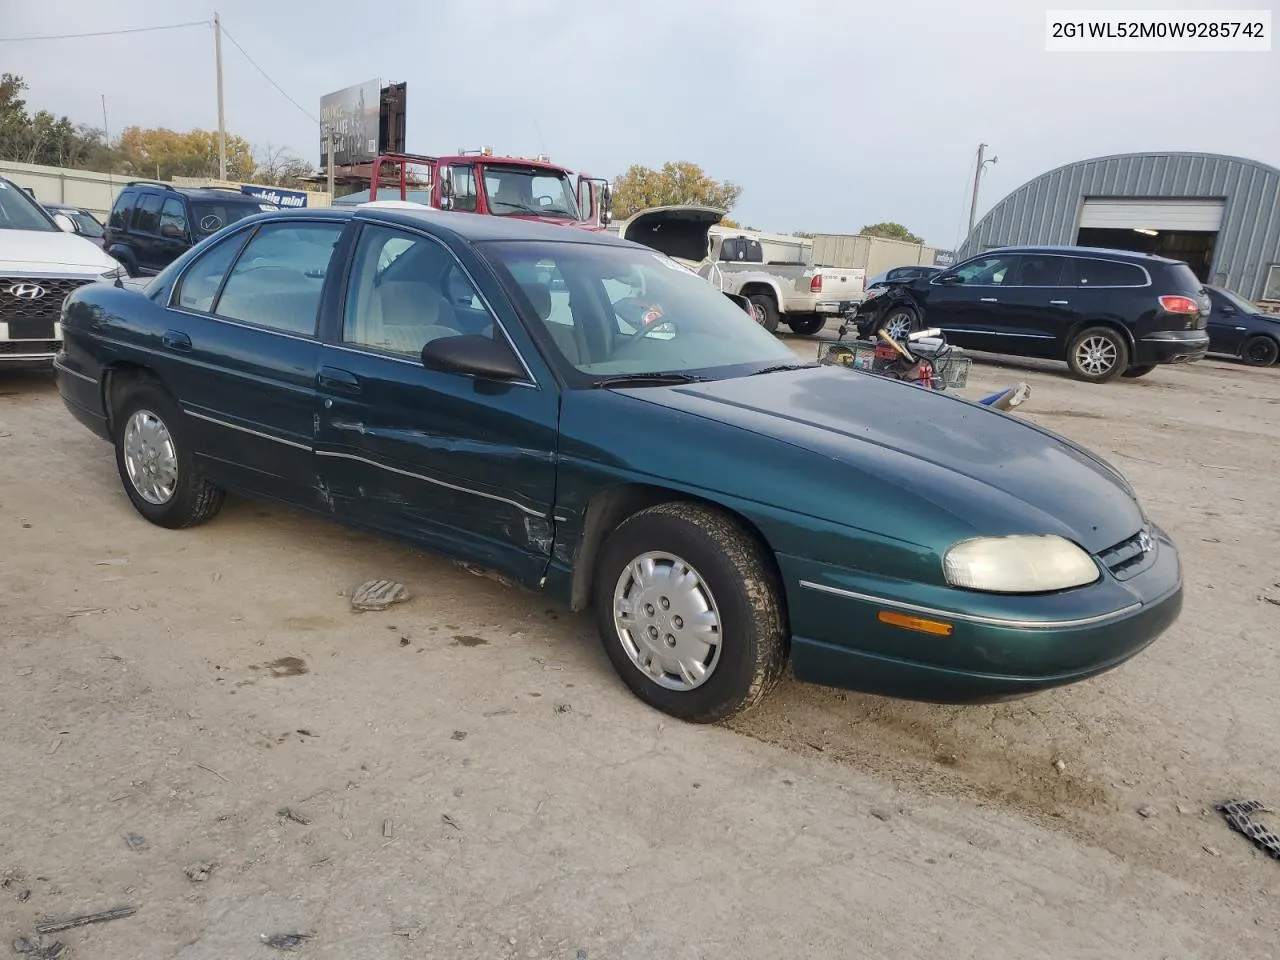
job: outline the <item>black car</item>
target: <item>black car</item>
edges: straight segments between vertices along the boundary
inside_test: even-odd
[[[1251,366],[1268,366],[1274,364],[1280,356],[1280,315],[1268,314],[1261,311],[1253,304],[1233,292],[1215,286],[1206,286],[1212,306],[1207,327],[1210,339],[1209,352],[1230,355]]]
[[[940,328],[954,345],[999,354],[1065,360],[1076,378],[1094,383],[1146,375],[1158,365],[1203,359],[1210,345],[1206,326],[1211,304],[1203,284],[1186,263],[1145,254],[1093,248],[1028,246],[989,250],[930,277],[890,284],[880,292],[872,291],[859,307],[856,323],[864,338],[881,329],[896,337],[923,326]]]
[[[104,235],[104,226],[90,211],[84,208],[60,203],[42,203],[43,208],[52,216],[62,215],[68,218],[71,222],[75,232],[92,240],[100,240]]]
[[[229,224],[252,215],[278,208],[230,188],[176,188],[164,183],[148,181],[131,181],[119,194],[109,216],[103,240],[104,249],[124,265],[132,277],[154,275],[195,244]]]

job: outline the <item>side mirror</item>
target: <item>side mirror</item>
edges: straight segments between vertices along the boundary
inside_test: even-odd
[[[729,299],[750,316],[753,320],[757,318],[755,307],[749,299],[740,295],[725,292],[723,295]]]
[[[523,380],[526,376],[526,372],[515,354],[505,342],[478,335],[462,335],[433,339],[423,347],[421,358],[423,366],[428,370],[474,376],[480,378],[502,381]]]
[[[454,206],[454,187],[451,168],[446,166],[439,171],[440,189],[440,209],[445,211],[452,210]]]
[[[600,202],[601,206],[600,221],[602,226],[606,226],[613,220],[613,193],[611,184],[605,181],[601,186]]]
[[[954,285],[961,284],[964,280],[957,274],[946,273],[938,276],[934,282],[944,285]]]
[[[61,213],[55,213],[53,217],[56,224],[62,231],[70,233],[77,233],[78,231],[74,222],[69,216]]]

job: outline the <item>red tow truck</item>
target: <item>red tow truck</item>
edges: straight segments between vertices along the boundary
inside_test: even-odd
[[[549,222],[602,232],[611,221],[612,189],[608,181],[581,173],[576,175],[543,155],[533,158],[497,156],[487,146],[477,151],[460,150],[457,155],[436,157],[403,153],[382,154],[370,164],[369,189],[334,201],[341,204],[394,200],[422,203],[438,209]]]

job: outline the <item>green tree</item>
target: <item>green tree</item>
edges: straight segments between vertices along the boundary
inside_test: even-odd
[[[84,168],[103,161],[108,149],[101,131],[73,123],[68,117],[58,117],[46,110],[29,114],[23,94],[27,87],[26,82],[17,75],[6,73],[0,76],[0,159],[36,164]]]
[[[862,235],[902,241],[919,244],[924,243],[923,239],[913,233],[900,223],[892,222],[884,222],[865,226],[858,232]]]
[[[793,231],[792,236],[803,239],[813,239],[816,235],[815,233],[804,231]]]
[[[613,189],[614,216],[620,221],[644,209],[659,206],[682,204],[704,205],[730,211],[740,197],[743,188],[731,182],[715,180],[706,174],[699,165],[688,161],[666,162],[659,171],[640,165],[634,165],[614,180]]]
[[[175,176],[214,178],[219,176],[218,136],[216,132],[197,129],[179,132],[166,128],[146,129],[134,126],[122,131],[116,146],[123,172],[143,177],[167,180]],[[227,179],[237,181],[252,181],[257,166],[249,141],[229,133],[226,137]]]

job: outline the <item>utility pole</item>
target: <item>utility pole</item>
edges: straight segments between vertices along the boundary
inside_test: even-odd
[[[225,123],[223,84],[221,30],[220,15],[215,11],[214,19],[216,72],[218,125],[219,179],[225,181],[227,177]]]
[[[976,218],[980,183],[984,168],[987,163],[995,164],[999,158],[984,159],[986,149],[988,145],[981,142],[978,147],[977,158],[967,233],[972,234]]]

